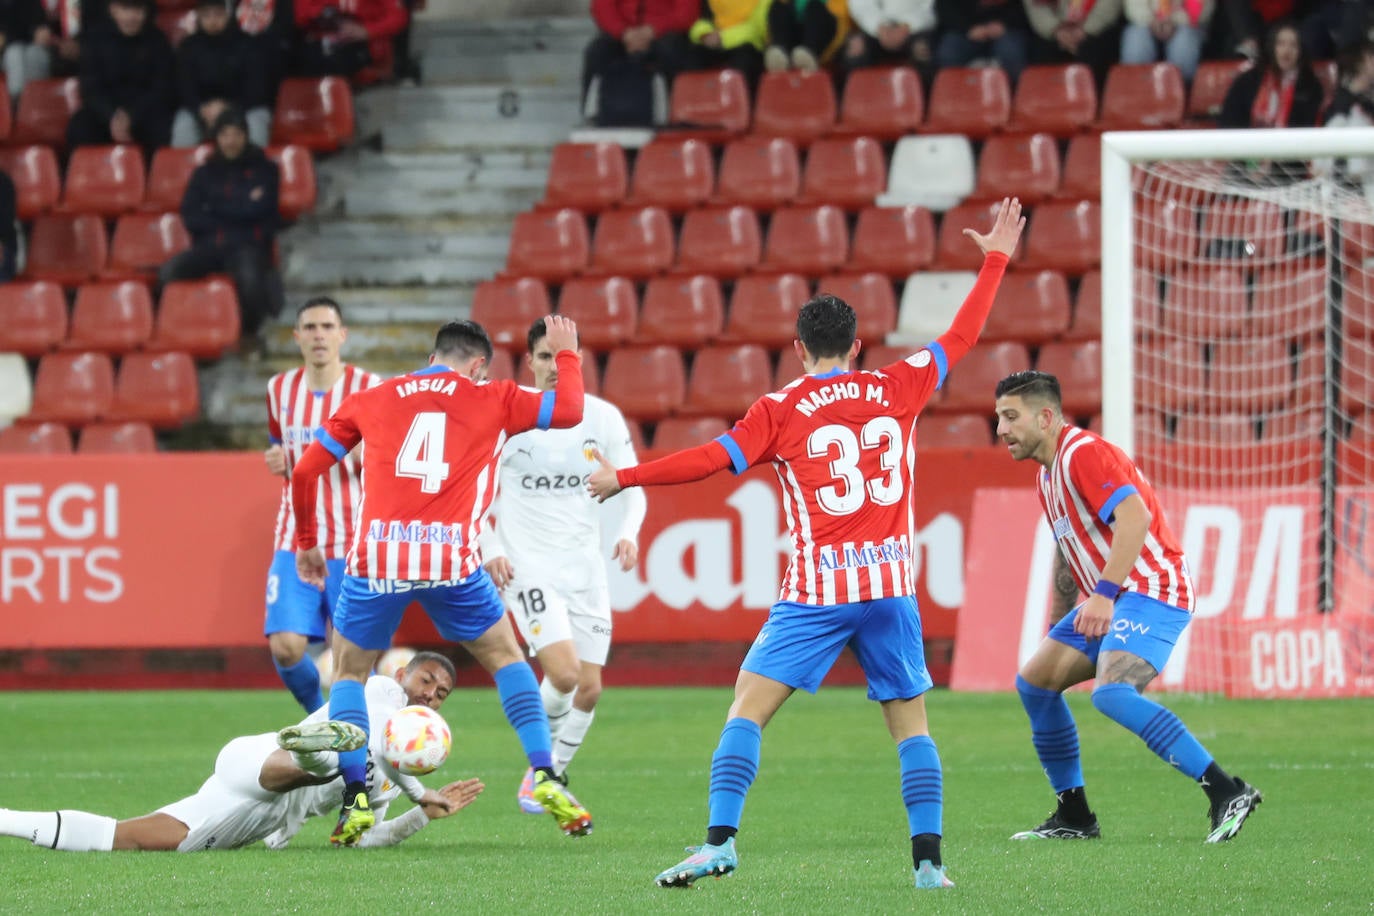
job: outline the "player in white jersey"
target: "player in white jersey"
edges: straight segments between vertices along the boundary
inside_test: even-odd
[[[72,810],[33,812],[0,809],[0,835],[27,839],[35,845],[65,851],[145,850],[189,852],[240,848],[261,841],[274,850],[284,848],[308,818],[334,811],[339,790],[337,755],[327,747],[357,747],[365,740],[362,730],[344,723],[327,723],[327,708],[318,709],[297,726],[277,732],[233,738],[218,754],[214,772],[194,795],[164,806],[149,815],[124,820]],[[386,718],[404,705],[425,705],[438,710],[453,687],[455,671],[451,662],[441,654],[420,652],[395,679],[374,675],[366,685],[370,712],[375,718],[367,781],[379,823],[361,839],[360,846],[388,846],[401,842],[435,819],[451,815],[471,803],[484,788],[477,778],[454,782],[438,790],[427,790],[416,778],[397,773],[381,758],[380,739]],[[386,805],[404,792],[417,807],[384,822]],[[297,746],[295,751],[281,749],[278,742]]]
[[[590,728],[602,689],[601,674],[610,649],[612,622],[601,529],[609,511],[586,492],[586,475],[597,466],[594,456],[598,450],[620,467],[637,463],[627,424],[618,407],[591,395],[585,396],[583,421],[568,429],[528,430],[507,441],[501,459],[498,495],[490,510],[480,544],[485,566],[544,673],[540,691],[549,722],[555,774],[562,777]],[[638,558],[637,537],[647,509],[642,489],[630,490],[613,537],[612,557],[626,572],[634,567]],[[552,391],[559,375],[542,318],[527,333],[527,360],[539,390]],[[533,796],[533,769],[529,769],[517,797],[523,812],[540,815],[545,810]]]
[[[319,541],[330,572],[323,592],[301,581],[295,570],[295,529],[290,486],[291,471],[319,427],[351,393],[378,385],[381,377],[343,362],[340,351],[348,335],[338,303],[325,295],[308,299],[298,310],[293,336],[301,352],[304,365],[275,375],[268,383],[267,401],[270,444],[264,455],[269,472],[284,479],[274,538],[274,554],[267,581],[264,632],[280,678],[307,712],[324,704],[317,665],[307,652],[310,643],[324,640],[342,581],[344,558],[352,537],[355,506],[361,494],[361,458],[350,454],[324,474],[317,498]]]

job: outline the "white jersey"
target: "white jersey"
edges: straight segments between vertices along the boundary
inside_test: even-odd
[[[535,570],[550,585],[571,591],[605,588],[607,558],[602,547],[602,524],[609,507],[597,502],[587,490],[587,478],[598,466],[593,452],[598,449],[614,466],[623,467],[637,463],[627,424],[619,409],[601,398],[586,395],[583,421],[571,428],[526,431],[510,438],[504,448],[500,467],[498,495],[492,505],[480,543],[483,563],[501,555],[510,559],[516,579]],[[610,541],[636,541],[647,508],[642,488],[629,488],[621,494],[623,516]]]

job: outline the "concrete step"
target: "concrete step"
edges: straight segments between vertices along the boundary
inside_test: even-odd
[[[531,87],[508,85],[474,86],[449,85],[414,87],[386,87],[357,95],[355,105],[361,136],[369,136],[381,126],[396,120],[444,120],[456,122],[499,120],[544,122],[551,121],[565,122],[577,116],[580,92],[574,79],[556,85]]]
[[[429,326],[432,332],[445,322],[470,317],[474,285],[452,286],[381,286],[353,289],[340,289],[332,287],[288,289],[286,299],[288,306],[272,328],[274,346],[278,335],[289,342],[297,307],[316,294],[331,296],[339,303],[351,335],[359,326],[416,323]],[[355,342],[351,340],[346,348],[351,352]]]
[[[422,61],[425,84],[509,84],[521,86],[551,86],[575,84],[580,80],[583,50],[596,32],[590,16],[554,18],[426,23],[413,34],[416,50]]]
[[[568,138],[573,129],[581,123],[578,113],[573,111],[563,120],[544,122],[487,119],[457,123],[445,121],[398,121],[381,127],[381,142],[386,151],[459,150],[486,152],[496,150],[524,150],[530,148],[550,148]]]

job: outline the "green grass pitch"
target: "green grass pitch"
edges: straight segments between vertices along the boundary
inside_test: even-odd
[[[1258,702],[1179,697],[1166,700],[1225,766],[1260,787],[1267,799],[1233,843],[1204,846],[1208,824],[1203,793],[1090,707],[1086,693],[1070,697],[1080,727],[1089,792],[1105,833],[1100,843],[1009,843],[1010,833],[1040,822],[1053,799],[1033,755],[1023,714],[1014,695],[930,694],[928,707],[945,768],[945,857],[955,890],[917,893],[913,888],[895,753],[876,707],[858,689],[836,688],[794,697],[765,732],[761,772],[745,808],[738,873],[685,890],[658,889],[651,879],[704,834],[709,759],[730,698],[727,689],[608,689],[572,775],[574,789],[595,815],[595,834],[579,841],[563,837],[549,818],[519,815],[513,796],[525,764],[492,690],[459,690],[443,710],[455,731],[454,755],[428,782],[477,774],[489,787],[474,806],[389,850],[329,849],[325,818],[309,824],[285,852],[67,854],[37,849],[22,840],[0,838],[0,912],[7,913],[674,913],[1068,913],[1144,911],[1166,913],[1369,913],[1374,907],[1374,707],[1371,701]],[[232,736],[274,729],[298,717],[286,692],[0,693],[5,736],[0,806],[25,809],[77,808],[124,818],[139,815],[194,791],[211,769],[217,750]]]

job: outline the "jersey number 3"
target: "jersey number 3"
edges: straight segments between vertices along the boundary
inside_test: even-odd
[[[822,426],[813,431],[807,441],[809,457],[818,459],[833,455],[829,469],[837,484],[820,488],[815,492],[820,509],[831,515],[840,516],[857,512],[870,497],[875,504],[882,506],[892,505],[902,499],[903,487],[899,472],[902,453],[901,427],[893,417],[878,416],[865,423],[857,435],[851,428],[837,424]],[[866,481],[859,466],[863,452],[880,448],[879,462],[880,474]]]
[[[425,493],[437,493],[450,471],[450,465],[443,460],[446,429],[446,415],[442,412],[421,412],[415,416],[397,456],[395,473],[398,478],[412,478],[421,480],[421,490]]]

